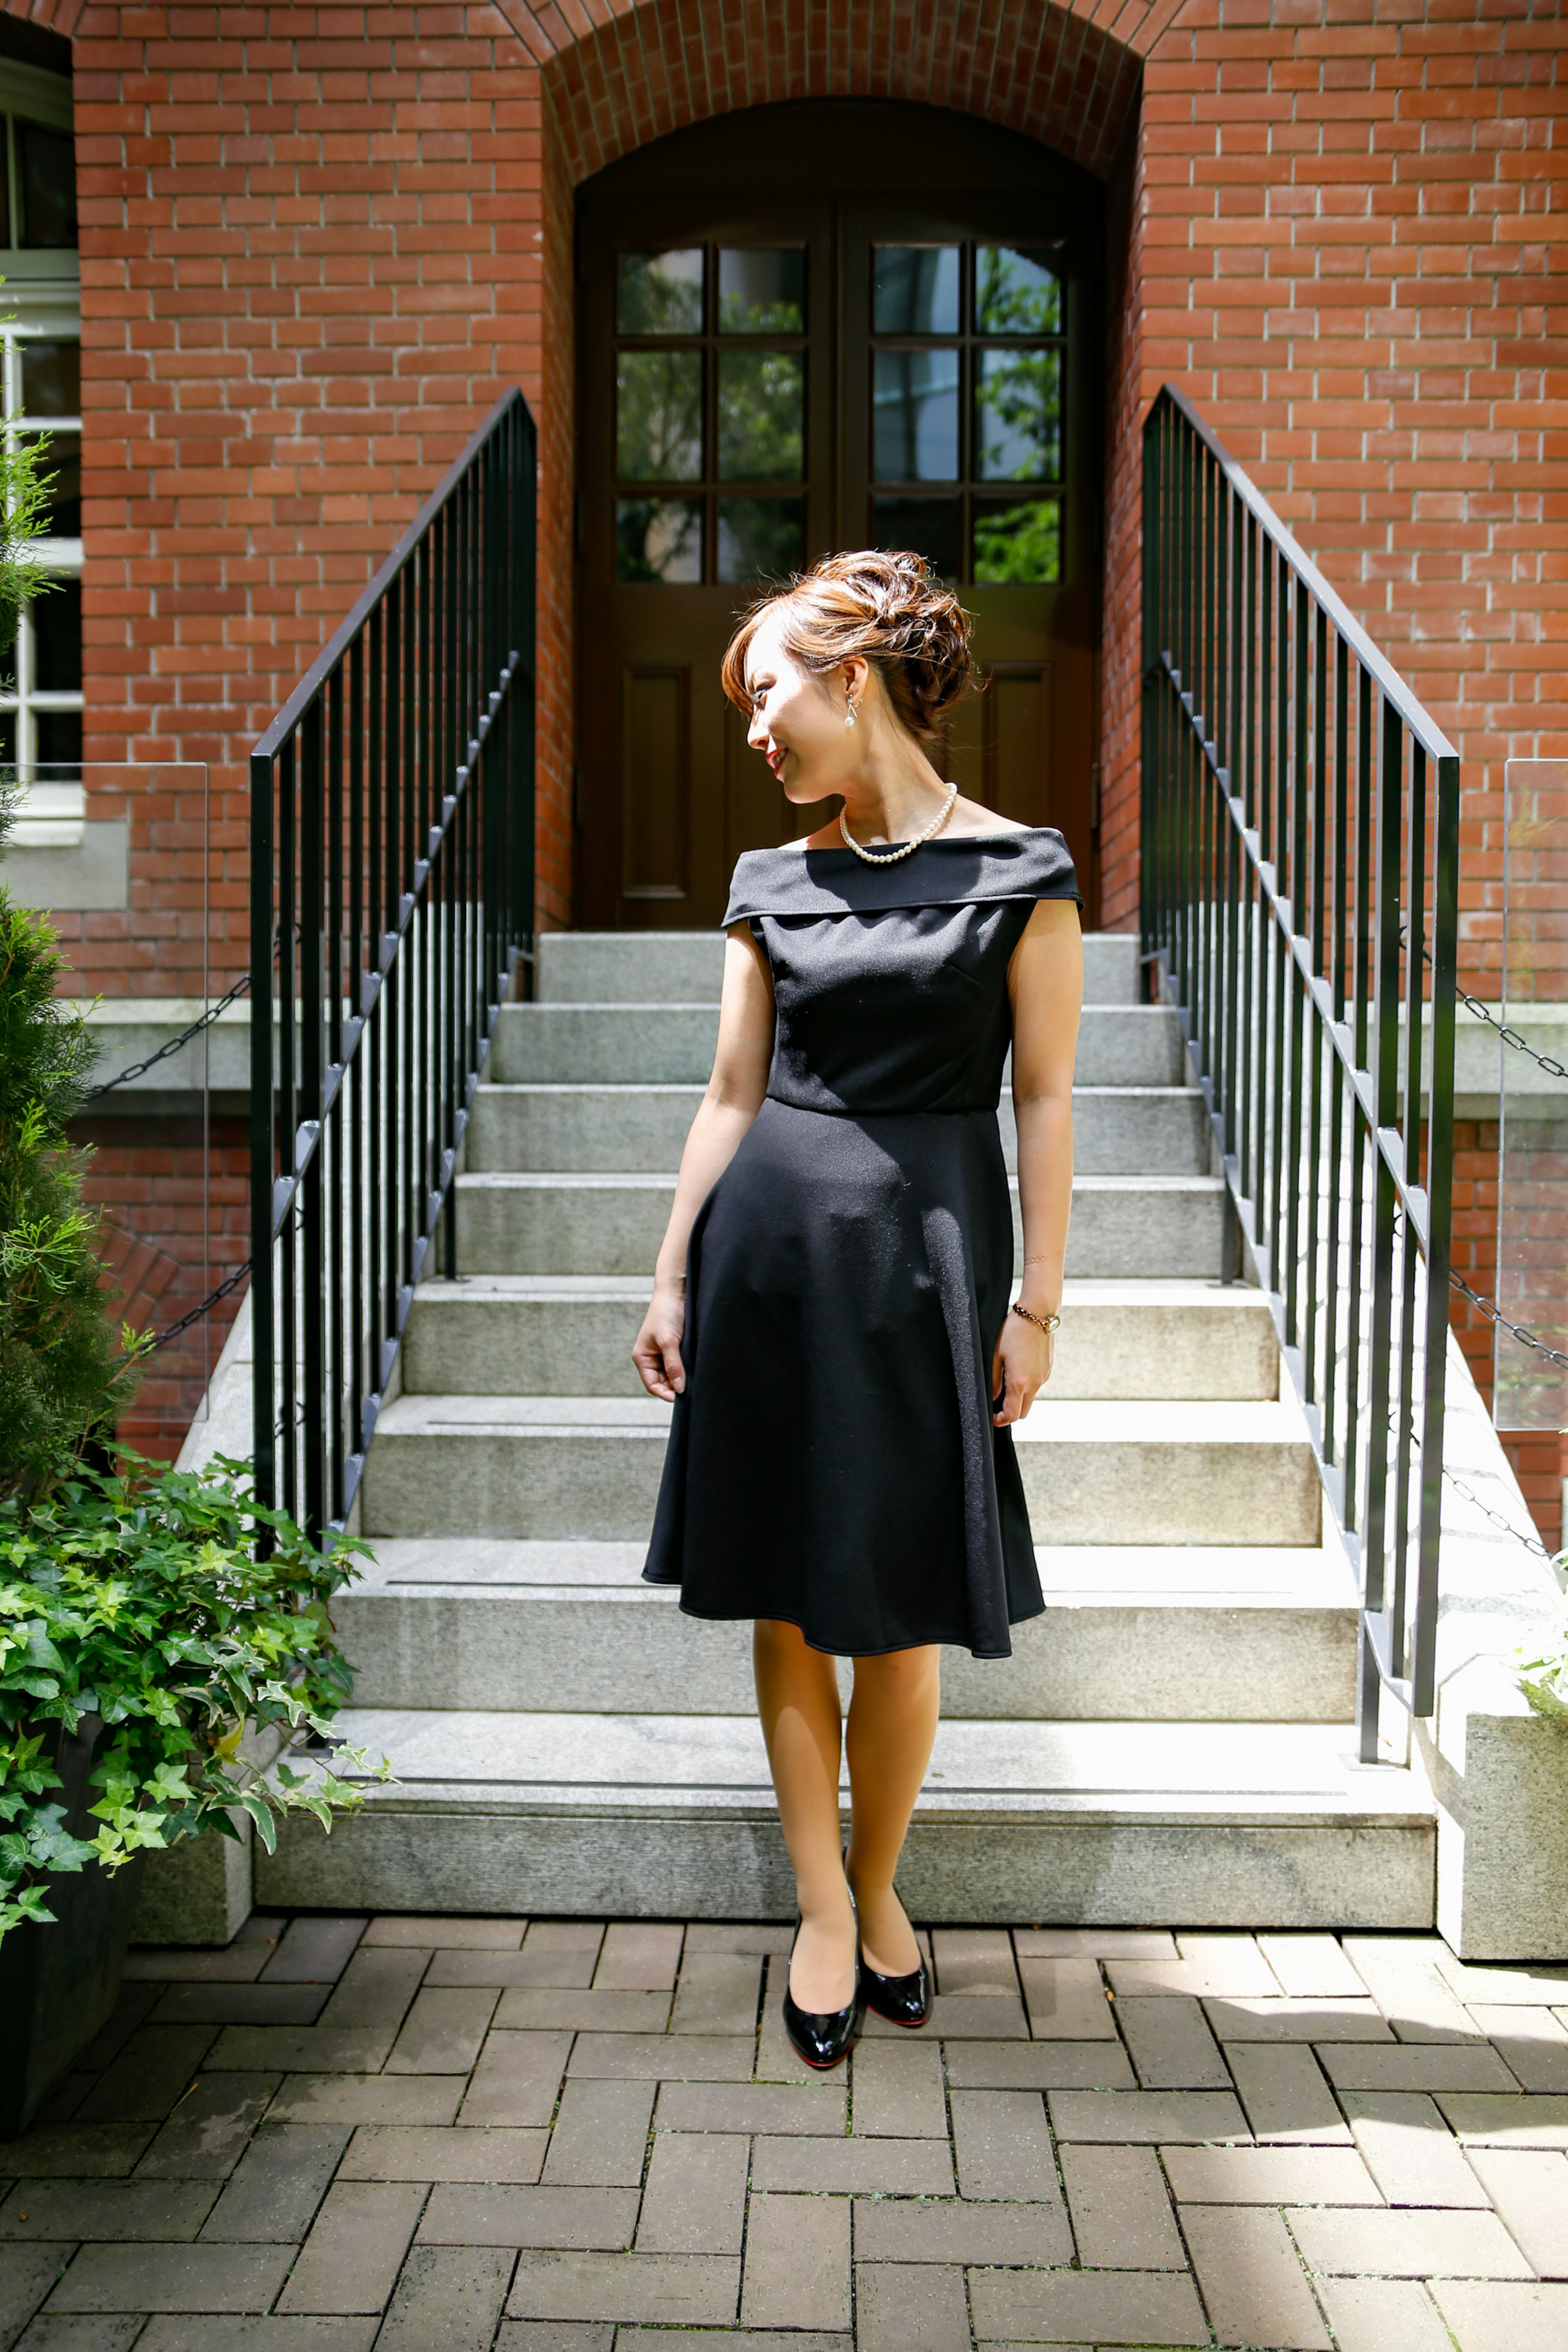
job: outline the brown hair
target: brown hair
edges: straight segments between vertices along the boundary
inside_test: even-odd
[[[751,643],[764,617],[780,614],[784,644],[794,659],[813,674],[825,674],[852,656],[864,656],[878,674],[899,720],[923,745],[939,740],[946,713],[974,679],[968,616],[953,594],[936,582],[925,559],[913,552],[870,550],[831,555],[755,602],[743,615],[724,656],[721,678],[725,695],[740,709],[750,713],[754,704],[745,681],[745,662]]]

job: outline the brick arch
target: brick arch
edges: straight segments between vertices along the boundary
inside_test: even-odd
[[[66,38],[73,37],[90,0],[0,0],[0,15],[14,16],[38,29]]]
[[[1135,91],[1143,58],[1174,15],[1179,0],[1130,0],[1117,16],[1117,37],[1091,20],[1090,10],[1041,0],[853,0],[827,10],[791,0],[647,0],[642,6],[611,5],[605,21],[571,41],[554,6],[500,0],[513,28],[541,67],[569,176],[578,182],[629,150],[679,128],[732,110],[821,95],[900,99],[965,111],[1028,134],[1104,177]]]

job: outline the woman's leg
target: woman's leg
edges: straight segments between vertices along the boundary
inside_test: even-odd
[[[807,1645],[797,1628],[783,1621],[758,1620],[754,1625],[753,1657],[759,1710],[786,1843],[795,1875],[803,1922],[789,1979],[795,1999],[801,2009],[823,2014],[846,2008],[856,1996],[855,1923],[842,1864],[838,1790],[841,1743],[841,1718],[835,1660]]]
[[[852,1827],[847,1870],[858,1909],[861,1942],[869,1966],[882,1974],[907,1975],[919,1965],[919,1948],[892,1884],[912,1810],[929,1766],[940,1708],[940,1648],[930,1645],[857,1659],[846,1742],[852,1799]]]

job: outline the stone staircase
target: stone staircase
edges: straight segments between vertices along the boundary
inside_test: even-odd
[[[458,1181],[458,1277],[421,1286],[408,1324],[398,1393],[378,1421],[362,1491],[376,1564],[334,1610],[358,1677],[348,1737],[388,1756],[397,1779],[323,1843],[309,1824],[258,1862],[257,1899],[273,1906],[785,1918],[794,1897],[752,1702],[748,1627],[697,1623],[638,1578],[664,1451],[668,1410],[643,1394],[629,1360],[685,1134],[712,1058],[722,942],[704,936],[554,934],[542,940],[539,1002],[505,1009]],[[1353,1759],[1353,1597],[1342,1555],[1321,1544],[1321,1489],[1260,1295],[1219,1282],[1223,1198],[1173,1013],[1139,1004],[1136,940],[1091,937],[1075,1104],[1078,1168],[1057,1376],[1016,1437],[1049,1606],[1001,1664],[945,1654],[943,1724],[900,1879],[912,1915],[926,1919],[1410,1928],[1432,1924],[1435,1844],[1432,1800],[1415,1772]]]

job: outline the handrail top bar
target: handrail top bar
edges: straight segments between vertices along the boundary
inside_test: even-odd
[[[1161,397],[1168,398],[1215,461],[1237,494],[1290,563],[1335,626],[1335,631],[1377,683],[1385,701],[1399,713],[1431,758],[1457,759],[1455,748],[1400,677],[1263,496],[1174,384],[1164,382],[1144,421],[1146,433]]]
[[[516,403],[529,415],[521,387],[515,386],[500,395],[395,542],[394,548],[251,750],[250,760],[271,759],[290,735],[332,671],[508,410]]]

